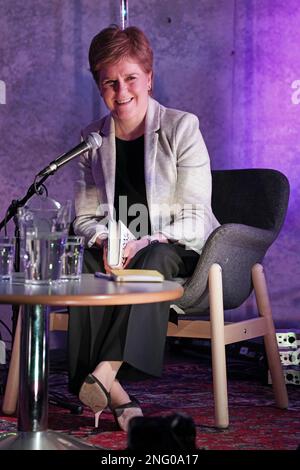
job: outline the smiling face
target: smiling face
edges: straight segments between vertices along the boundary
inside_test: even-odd
[[[146,73],[135,59],[128,58],[107,66],[100,70],[99,75],[99,86],[101,95],[106,105],[111,112],[115,120],[117,125],[129,127],[132,129],[137,128],[143,121],[147,110],[149,93],[151,86],[151,82],[152,72]]]

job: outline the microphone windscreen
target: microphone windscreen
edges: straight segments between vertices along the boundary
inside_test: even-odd
[[[92,132],[87,136],[86,141],[90,146],[91,148],[91,150],[95,150],[99,148],[101,146],[102,142],[102,138],[98,133],[94,132]]]

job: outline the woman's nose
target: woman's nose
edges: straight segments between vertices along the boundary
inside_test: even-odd
[[[121,93],[126,90],[126,82],[124,81],[118,81],[116,84],[115,90],[117,93]]]

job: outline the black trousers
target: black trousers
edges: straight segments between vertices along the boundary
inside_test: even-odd
[[[68,343],[69,369],[69,389],[74,393],[78,393],[79,389],[87,374],[93,371],[98,363],[105,360],[116,361],[122,361],[128,365],[145,373],[156,376],[161,376],[165,343],[169,316],[170,302],[161,302],[148,304],[100,307],[74,307],[70,308]],[[198,254],[179,245],[158,243],[141,249],[131,261],[128,268],[147,269],[158,269],[168,281],[175,277],[188,277],[192,275],[199,258]],[[90,273],[97,271],[104,271],[102,256],[102,250],[93,248],[85,250],[83,272]]]

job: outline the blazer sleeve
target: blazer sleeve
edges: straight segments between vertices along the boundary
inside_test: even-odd
[[[202,136],[199,129],[199,123],[198,119],[195,115],[188,113],[184,113],[175,127],[173,138],[174,151],[176,159],[177,173],[177,177],[175,195],[175,203],[173,211],[173,217],[167,225],[163,226],[160,232],[169,239],[176,241],[200,253],[208,236],[219,224],[214,215],[211,208],[211,202],[212,182],[209,155]]]

